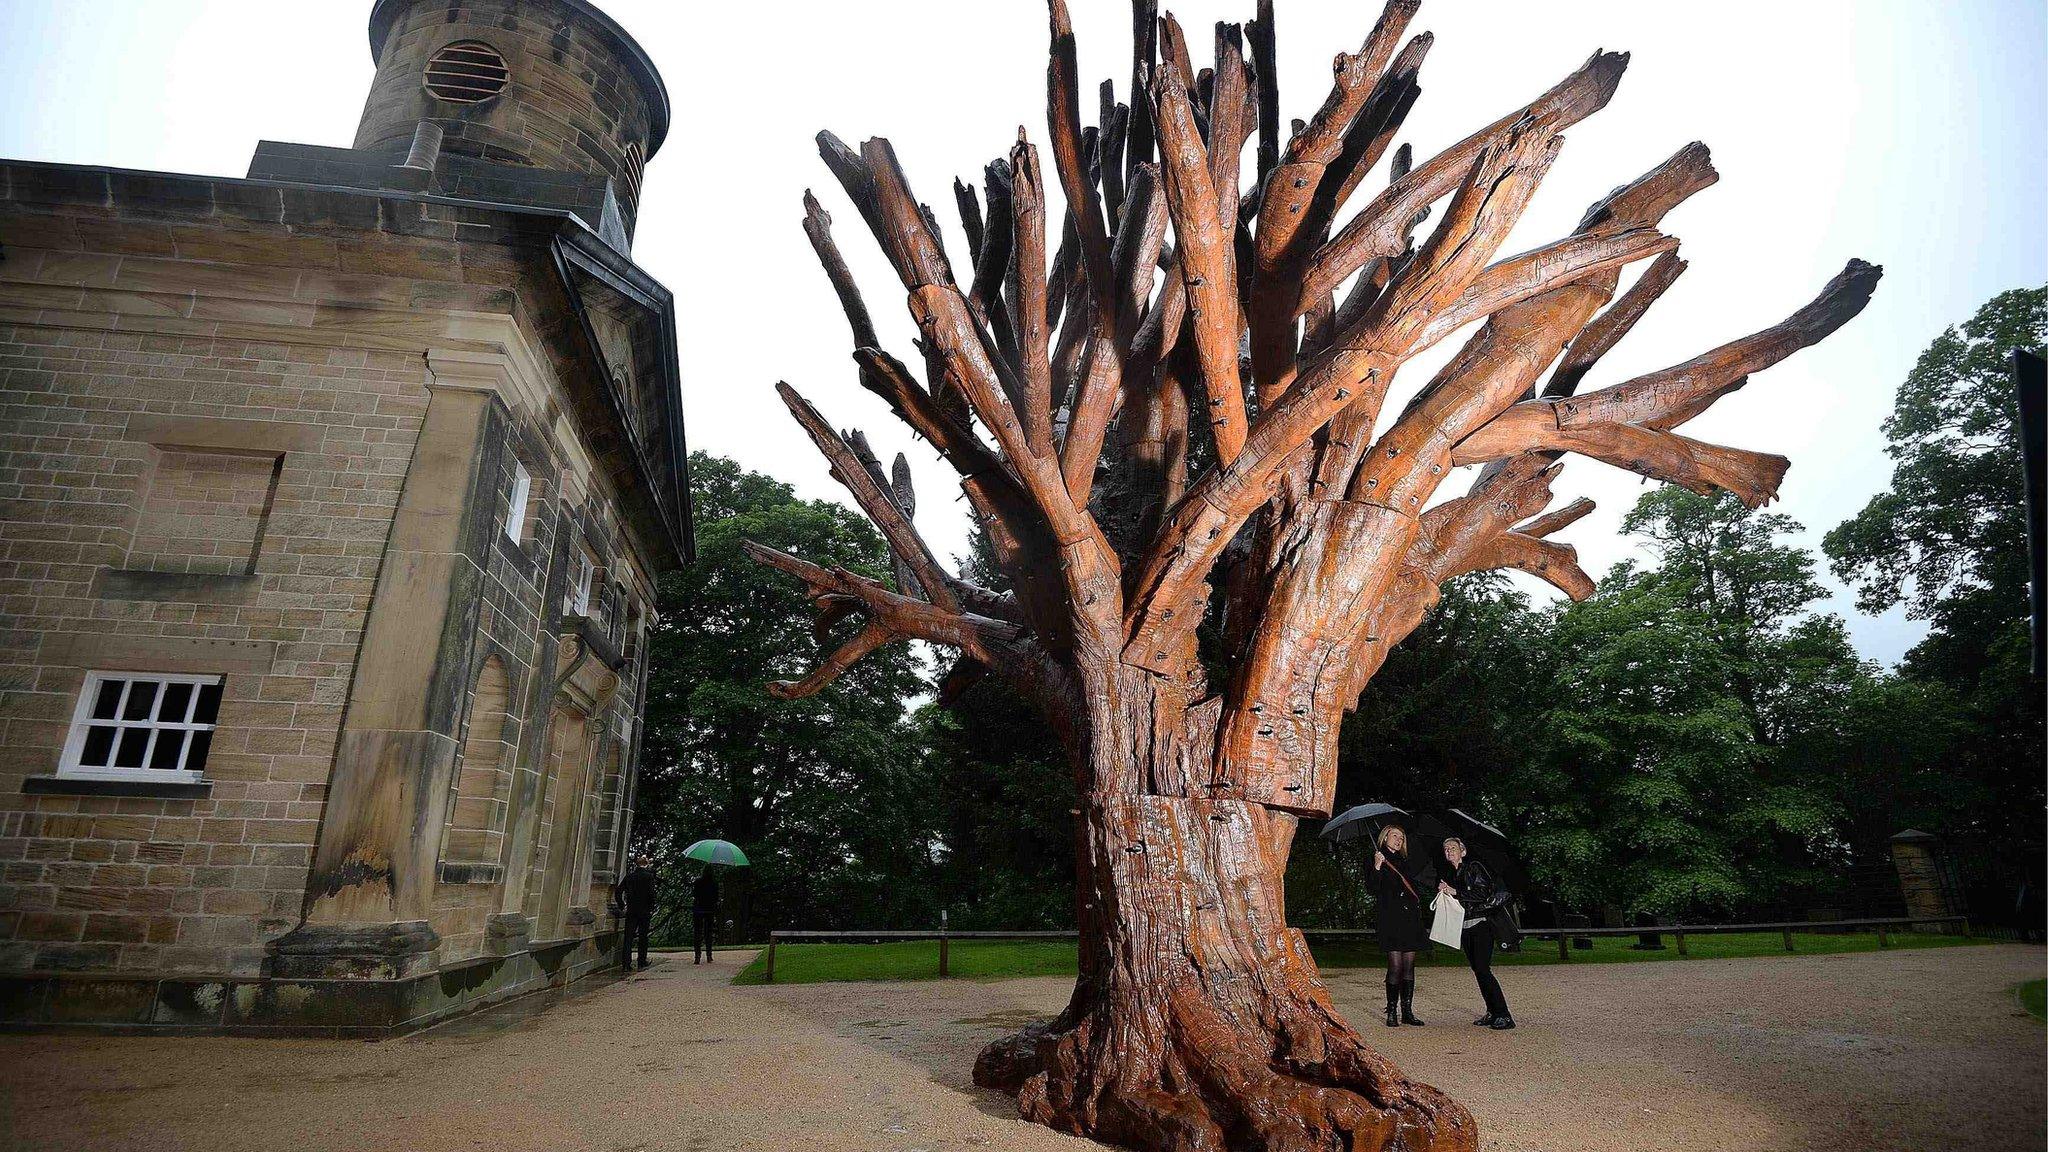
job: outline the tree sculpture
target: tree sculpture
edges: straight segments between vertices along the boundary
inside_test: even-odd
[[[1148,1149],[1473,1149],[1478,1136],[1467,1111],[1376,1054],[1336,1012],[1299,933],[1285,924],[1282,875],[1299,819],[1329,814],[1339,723],[1393,646],[1424,618],[1445,579],[1482,569],[1521,568],[1583,598],[1592,583],[1555,533],[1591,509],[1585,500],[1545,513],[1561,455],[1572,451],[1702,492],[1725,488],[1755,506],[1776,494],[1786,459],[1691,440],[1673,431],[1762,369],[1831,333],[1865,305],[1880,270],[1856,260],[1788,321],[1668,369],[1590,392],[1580,382],[1684,268],[1658,220],[1716,177],[1704,147],[1694,144],[1593,206],[1571,237],[1496,262],[1494,257],[1563,144],[1559,134],[1609,101],[1628,58],[1603,51],[1543,94],[1420,165],[1394,150],[1390,184],[1344,215],[1415,101],[1429,34],[1402,41],[1419,0],[1390,0],[1358,53],[1338,55],[1324,105],[1282,142],[1270,0],[1249,27],[1217,26],[1213,67],[1196,71],[1181,27],[1137,0],[1130,104],[1102,85],[1099,125],[1084,129],[1074,35],[1063,0],[1052,0],[1047,132],[1066,209],[1050,264],[1047,189],[1037,149],[1023,139],[987,168],[983,197],[956,183],[972,276],[957,278],[931,210],[915,198],[886,139],[853,148],[822,132],[821,154],[901,277],[920,336],[923,379],[882,347],[819,204],[807,196],[805,226],[851,323],[860,380],[954,467],[1012,591],[993,593],[947,572],[912,525],[900,486],[785,383],[780,394],[903,563],[895,588],[768,547],[749,552],[808,585],[822,637],[851,617],[860,627],[812,674],[778,693],[810,692],[881,645],[911,638],[960,651],[944,691],[989,677],[1034,702],[1069,750],[1077,793],[1080,977],[1066,1010],[981,1052],[976,1082],[1016,1093],[1024,1117],[1067,1131]],[[1381,408],[1398,368],[1428,346],[1476,323],[1462,350],[1389,421]],[[1432,501],[1456,468],[1482,466],[1465,495]],[[1241,151],[1257,136],[1256,180],[1241,189]],[[1655,260],[1617,300],[1621,268]],[[1417,243],[1412,234],[1440,200],[1439,222]]]

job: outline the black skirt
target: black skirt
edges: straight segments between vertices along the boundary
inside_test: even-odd
[[[1381,948],[1387,951],[1425,951],[1430,948],[1429,931],[1431,914],[1424,903],[1436,886],[1432,871],[1398,857],[1389,856],[1386,865],[1375,871],[1378,937]],[[1408,885],[1402,883],[1401,875],[1406,875]]]

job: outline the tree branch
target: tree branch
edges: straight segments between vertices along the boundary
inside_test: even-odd
[[[1136,575],[1126,618],[1126,661],[1153,668],[1174,658],[1179,638],[1200,620],[1197,592],[1210,569],[1248,516],[1269,498],[1287,461],[1337,414],[1356,402],[1369,417],[1378,408],[1392,373],[1431,314],[1461,294],[1510,231],[1554,158],[1560,141],[1553,137],[1516,136],[1497,153],[1483,154],[1474,162],[1436,233],[1356,326],[1307,367],[1297,384],[1262,415],[1236,459],[1206,472],[1172,513]]]
[[[942,609],[957,610],[960,606],[950,587],[950,574],[945,571],[891,494],[882,487],[854,451],[811,404],[785,382],[777,382],[777,391],[795,418],[832,466],[832,474],[848,489],[867,516],[883,534],[893,552],[905,562],[928,600]]]
[[[848,319],[856,347],[880,347],[880,342],[858,287],[830,232],[831,218],[808,189],[804,195],[805,217],[803,227]]]
[[[1062,448],[1062,467],[1067,487],[1077,505],[1087,505],[1109,422],[1115,414],[1128,378],[1128,348],[1150,290],[1167,221],[1167,210],[1158,186],[1157,168],[1148,164],[1135,168],[1118,228],[1112,256],[1116,283],[1116,325],[1110,334],[1090,332],[1084,354],[1084,372],[1070,411],[1066,438]]]
[[[1014,305],[1021,363],[1022,413],[1029,447],[1034,455],[1050,459],[1054,451],[1052,417],[1052,382],[1049,348],[1044,188],[1036,149],[1025,140],[1022,130],[1011,154],[1013,226],[1012,266],[1016,285]]]
[[[774,681],[767,684],[767,691],[778,699],[791,700],[813,695],[841,676],[866,656],[897,637],[889,627],[877,621],[870,621],[850,640],[827,656],[825,660],[799,681]]]
[[[870,618],[897,635],[957,648],[986,663],[993,663],[995,651],[1024,639],[1024,630],[1008,622],[961,611],[951,610],[891,591],[878,582],[837,567],[828,569],[789,553],[748,540],[742,546],[749,558],[804,581],[814,597],[846,597],[857,601]]]
[[[1576,549],[1569,545],[1509,531],[1496,536],[1470,560],[1472,571],[1506,568],[1513,568],[1526,572],[1554,585],[1575,601],[1584,601],[1595,592],[1594,580],[1578,565]]]
[[[1423,164],[1381,193],[1314,255],[1305,274],[1294,306],[1296,315],[1306,311],[1320,295],[1332,291],[1373,257],[1391,257],[1401,252],[1401,235],[1415,214],[1453,189],[1479,156],[1514,134],[1554,134],[1604,107],[1618,85],[1629,59],[1626,53],[1596,53],[1584,66],[1528,105],[1497,120]]]
[[[1076,43],[1071,20],[1064,0],[1049,0],[1051,42],[1047,78],[1048,127],[1057,170],[1069,208],[1076,222],[1086,280],[1095,303],[1099,327],[1111,324],[1112,274],[1109,239],[1100,196],[1087,171],[1080,118],[1080,97]]]
[[[1550,397],[1519,403],[1460,441],[1452,456],[1455,463],[1477,463],[1531,451],[1576,451],[1642,474],[1704,492],[1722,486],[1754,508],[1774,496],[1788,462],[1780,457],[1705,444],[1669,432],[1745,382],[1749,376],[1826,337],[1863,309],[1883,270],[1855,259],[1825,287],[1819,297],[1779,325],[1726,345],[1674,367],[1579,397]]]
[[[1154,81],[1155,116],[1160,139],[1161,164],[1176,240],[1177,265],[1186,297],[1200,372],[1208,400],[1206,423],[1211,429],[1219,458],[1227,465],[1243,447],[1247,421],[1238,361],[1239,309],[1231,253],[1232,239],[1220,222],[1217,194],[1184,79],[1177,67],[1167,66]],[[1170,18],[1164,23],[1168,48],[1178,46],[1178,30]]]
[[[1579,383],[1597,362],[1618,343],[1685,270],[1687,265],[1674,250],[1661,254],[1622,297],[1592,321],[1571,343],[1566,354],[1552,374],[1543,394],[1547,397],[1570,396],[1576,391]]]
[[[1540,515],[1517,527],[1512,530],[1528,536],[1540,538],[1550,536],[1591,513],[1597,505],[1591,500],[1581,497],[1562,508]]]

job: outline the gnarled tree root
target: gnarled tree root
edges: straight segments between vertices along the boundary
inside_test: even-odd
[[[1472,1152],[1477,1146],[1477,1125],[1465,1109],[1434,1088],[1408,1079],[1374,1051],[1317,996],[1264,1003],[1251,1012],[1225,1010],[1187,982],[1165,995],[1112,1012],[1103,1005],[1076,1009],[987,1046],[975,1061],[975,1083],[1015,1094],[1022,1117],[1059,1130],[1151,1152]]]

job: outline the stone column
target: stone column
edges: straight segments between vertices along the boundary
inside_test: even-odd
[[[1891,850],[1907,915],[1932,921],[1959,918],[1964,915],[1949,875],[1944,845],[1937,836],[1914,829],[1906,829],[1890,837]]]
[[[438,937],[428,923],[447,799],[456,762],[491,532],[495,530],[496,479],[503,418],[496,394],[505,386],[503,357],[430,354],[429,404],[399,500],[372,599],[340,733],[299,928],[273,944],[272,968],[276,975],[399,978],[430,969]]]

